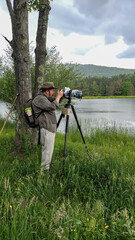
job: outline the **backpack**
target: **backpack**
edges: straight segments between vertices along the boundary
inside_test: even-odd
[[[30,128],[35,128],[39,126],[38,120],[37,119],[39,116],[42,112],[41,110],[41,112],[38,116],[38,117],[35,117],[34,111],[32,105],[32,100],[34,99],[30,99],[25,103],[24,110],[24,114],[26,121]]]

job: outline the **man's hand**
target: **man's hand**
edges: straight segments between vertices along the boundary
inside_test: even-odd
[[[63,97],[63,90],[58,90],[57,95],[55,100],[59,103],[61,98]]]

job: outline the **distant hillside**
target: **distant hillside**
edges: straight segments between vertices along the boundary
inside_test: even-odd
[[[72,64],[70,65],[74,65],[76,69],[77,69],[86,77],[90,76],[94,77],[92,76],[105,77],[109,77],[109,78],[113,76],[116,76],[122,74],[127,74],[134,73],[135,71],[135,69],[128,69],[113,67],[100,66],[89,64],[80,64],[76,65]]]

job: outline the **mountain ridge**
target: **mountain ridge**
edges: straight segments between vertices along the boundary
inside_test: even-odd
[[[90,77],[88,76],[95,77],[109,77],[109,78],[113,76],[117,76],[123,74],[127,74],[134,73],[135,71],[135,69],[122,68],[114,67],[103,66],[91,64],[69,64],[73,66],[74,66],[75,70],[79,70],[84,76],[85,77]]]

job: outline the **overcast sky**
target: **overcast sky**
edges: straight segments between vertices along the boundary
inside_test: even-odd
[[[47,45],[49,48],[55,45],[57,49],[62,57],[64,62],[99,65],[126,68],[135,68],[135,29],[134,25],[135,19],[135,0],[54,0],[50,3],[52,8],[50,12],[49,19],[48,35],[47,40]],[[10,18],[6,6],[5,0],[0,0],[0,33],[7,37],[10,41],[12,38]],[[33,45],[35,43],[35,39],[37,23],[37,17],[38,13],[30,13],[29,22],[30,41],[33,41]],[[3,53],[3,49],[5,49],[7,44],[1,35],[0,36],[0,57]]]

